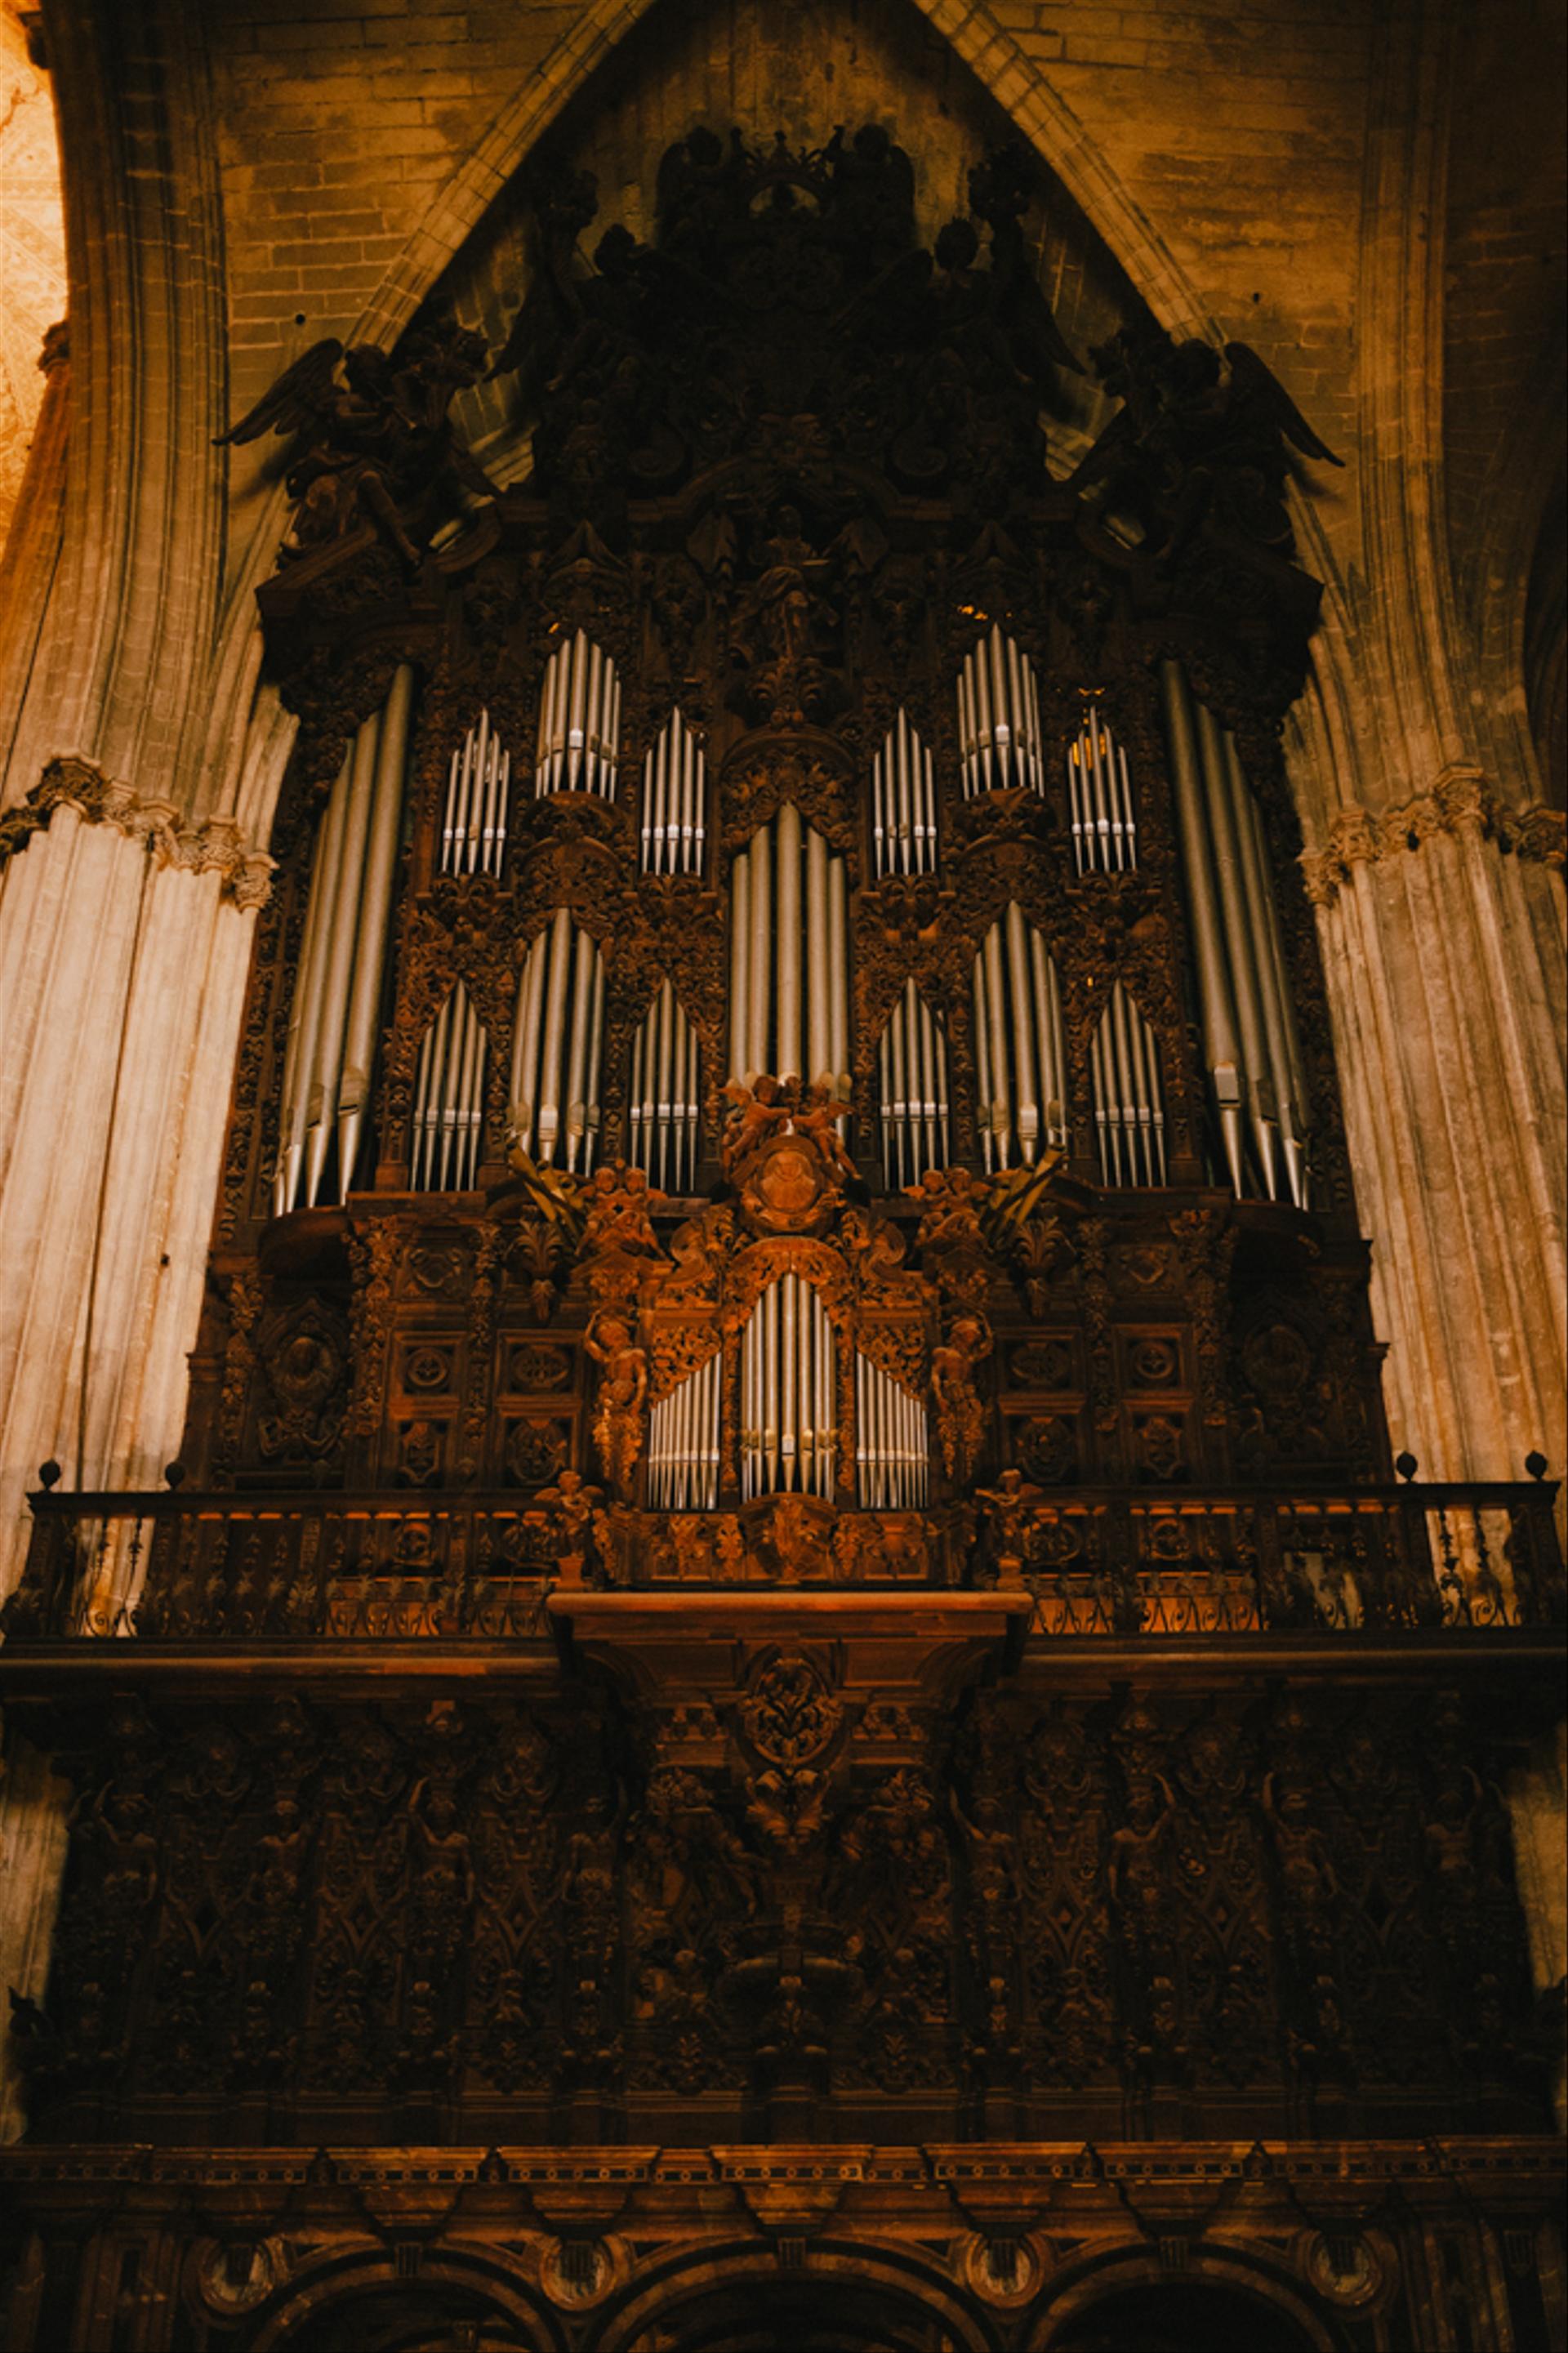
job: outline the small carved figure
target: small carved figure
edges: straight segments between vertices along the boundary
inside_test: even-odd
[[[947,1476],[957,1486],[965,1486],[978,1466],[984,1440],[984,1411],[973,1382],[973,1367],[992,1351],[990,1325],[980,1314],[962,1313],[952,1319],[945,1340],[931,1352],[931,1387],[938,1435]]]
[[[592,1429],[598,1459],[615,1493],[625,1499],[630,1497],[633,1477],[643,1446],[648,1384],[647,1354],[636,1342],[629,1323],[618,1314],[602,1309],[594,1318],[584,1341],[587,1353],[602,1366]]]

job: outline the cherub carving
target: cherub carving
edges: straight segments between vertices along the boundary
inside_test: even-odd
[[[973,1377],[975,1366],[990,1354],[993,1343],[989,1325],[983,1314],[964,1312],[952,1317],[945,1339],[931,1351],[931,1386],[934,1414],[947,1476],[957,1487],[966,1485],[979,1463],[984,1435],[984,1411]]]
[[[592,1427],[597,1456],[615,1493],[629,1500],[634,1472],[642,1450],[648,1386],[647,1355],[636,1342],[630,1324],[620,1314],[601,1310],[593,1319],[584,1343],[588,1353],[602,1366]]]

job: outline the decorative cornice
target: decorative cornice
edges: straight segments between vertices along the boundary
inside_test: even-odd
[[[173,804],[142,797],[132,788],[105,777],[94,764],[75,756],[53,759],[26,801],[0,813],[0,866],[21,850],[35,833],[47,829],[56,810],[65,806],[74,809],[85,824],[110,824],[125,834],[146,839],[158,863],[195,873],[218,871],[226,892],[242,909],[259,907],[268,898],[276,860],[246,842],[238,824],[227,817],[210,817],[194,824],[183,820]]]
[[[1330,824],[1324,847],[1303,852],[1300,860],[1309,899],[1316,905],[1331,906],[1359,865],[1376,862],[1403,851],[1418,851],[1433,837],[1474,835],[1494,840],[1500,851],[1530,861],[1561,867],[1564,864],[1565,824],[1563,812],[1541,806],[1520,813],[1509,807],[1478,767],[1453,765],[1443,770],[1430,791],[1376,813],[1357,806],[1342,809]]]

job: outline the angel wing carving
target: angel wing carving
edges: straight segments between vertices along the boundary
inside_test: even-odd
[[[1258,424],[1277,432],[1303,456],[1341,468],[1344,463],[1322,441],[1303,417],[1289,394],[1260,355],[1245,343],[1232,342],[1224,345],[1224,355],[1229,366],[1232,398],[1239,405],[1244,404]]]
[[[321,422],[330,413],[338,366],[344,357],[344,346],[338,338],[324,338],[295,359],[245,417],[214,439],[214,446],[245,445],[271,431],[279,434],[297,433]]]

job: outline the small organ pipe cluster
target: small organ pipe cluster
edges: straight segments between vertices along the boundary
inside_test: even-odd
[[[705,760],[701,744],[689,730],[678,707],[645,757],[641,819],[641,871],[654,874],[701,874],[705,868],[707,794]]]
[[[889,1192],[917,1183],[925,1171],[948,1166],[949,1086],[945,1031],[939,1017],[933,1014],[910,977],[879,1041],[878,1064],[884,1183]]]
[[[930,1478],[929,1432],[924,1405],[858,1349],[855,1353],[858,1501],[868,1510],[904,1510],[922,1508],[928,1501]]]
[[[852,1083],[849,1068],[847,888],[845,860],[830,851],[821,834],[804,825],[793,802],[786,802],[771,822],[754,833],[748,849],[734,860],[731,885],[730,1078],[750,1085],[761,1075],[802,1076],[847,1100]]]
[[[895,724],[874,756],[872,774],[872,833],[874,873],[878,881],[888,875],[934,872],[937,863],[936,796],[931,755],[900,706]]]
[[[984,1167],[988,1175],[1020,1164],[1032,1166],[1045,1147],[1068,1145],[1066,1060],[1059,986],[1055,964],[1037,931],[1026,922],[1016,902],[1010,902],[1004,917],[991,927],[973,967],[978,1124]]]
[[[715,1354],[653,1407],[649,1419],[647,1499],[649,1509],[685,1513],[714,1511],[719,1502],[721,1469],[721,1413],[723,1357]]]
[[[439,871],[458,875],[501,874],[506,842],[511,759],[490,729],[489,712],[482,709],[475,726],[470,729],[460,750],[452,754],[440,848]]]
[[[958,723],[963,786],[965,797],[972,799],[990,791],[1024,786],[1039,795],[1046,791],[1037,685],[1030,658],[994,622],[988,634],[964,658],[958,681]]]
[[[354,1174],[368,1105],[372,1061],[380,1025],[382,981],[401,827],[413,691],[413,669],[399,665],[384,707],[358,728],[333,787],[320,835],[285,1049],[280,1126],[281,1145],[274,1184],[274,1215],[318,1203],[330,1155],[337,1144],[337,1198],[345,1199]]]
[[[1308,1185],[1305,1081],[1260,816],[1230,733],[1192,693],[1179,663],[1168,659],[1160,667],[1163,708],[1197,967],[1205,1054],[1218,1113],[1228,1174],[1237,1196],[1258,1189],[1270,1201],[1281,1198],[1281,1158],[1285,1188],[1297,1207],[1307,1207]]]
[[[823,1303],[809,1282],[788,1271],[763,1291],[742,1334],[741,1479],[742,1501],[773,1493],[798,1493],[832,1498],[837,1476],[837,1363],[834,1334]]]
[[[1126,755],[1091,702],[1083,730],[1068,753],[1068,776],[1076,872],[1124,872],[1137,867],[1134,810]]]
[[[1097,1142],[1103,1180],[1107,1185],[1155,1187],[1166,1184],[1165,1124],[1157,1042],[1135,1002],[1119,980],[1091,1038],[1091,1062]]]
[[[541,799],[560,791],[584,791],[613,802],[616,792],[622,692],[615,664],[581,628],[553,653],[545,670],[541,704],[535,770],[535,795]]]
[[[416,1074],[411,1180],[414,1190],[444,1191],[470,1189],[476,1180],[481,1135],[488,1045],[482,1027],[460,979],[424,1036]]]
[[[605,979],[603,953],[591,935],[563,907],[529,949],[519,985],[510,1082],[510,1130],[514,1143],[535,1161],[585,1175],[594,1166],[600,1122],[600,1091]]]
[[[678,1195],[695,1190],[700,1112],[698,1041],[668,979],[662,982],[647,1015],[633,1039],[629,1102],[629,1160],[646,1170],[655,1187]]]

